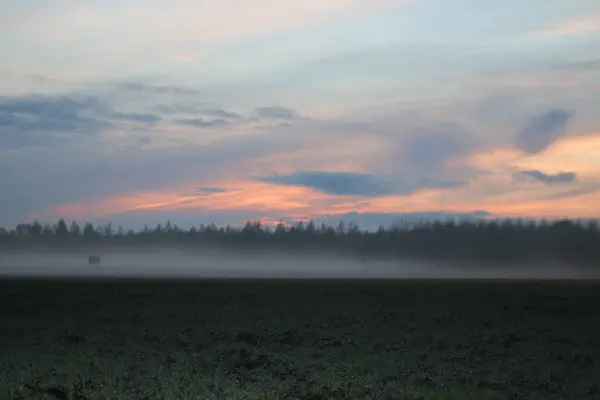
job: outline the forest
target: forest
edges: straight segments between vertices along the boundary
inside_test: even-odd
[[[19,224],[12,230],[0,228],[0,250],[31,250],[35,248],[73,249],[78,247],[107,249],[137,246],[183,247],[187,249],[222,249],[231,252],[292,252],[331,253],[363,257],[424,259],[454,261],[477,261],[512,262],[545,261],[594,266],[600,262],[600,230],[598,221],[563,220],[555,221],[514,219],[494,220],[451,220],[422,222],[415,224],[398,224],[387,227],[381,226],[375,231],[365,231],[355,224],[340,222],[338,226],[318,225],[312,221],[270,226],[259,221],[249,221],[241,228],[219,227],[214,224],[204,224],[185,230],[169,222],[138,230],[125,230],[121,227],[114,228],[112,224],[101,225],[69,223],[62,219],[55,224],[35,222]]]

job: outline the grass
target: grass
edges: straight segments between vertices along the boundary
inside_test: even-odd
[[[593,282],[344,281],[224,280],[102,280],[27,280],[5,279],[0,284],[0,399],[66,399],[70,400],[123,399],[314,399],[600,399],[600,335],[600,286]]]

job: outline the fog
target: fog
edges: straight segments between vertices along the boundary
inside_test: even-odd
[[[475,265],[408,260],[381,261],[363,258],[325,255],[248,254],[240,255],[222,252],[203,253],[168,250],[162,251],[111,251],[95,253],[102,256],[100,265],[89,265],[88,260],[89,253],[77,252],[30,252],[0,253],[0,276],[45,277],[121,277],[226,278],[288,278],[319,279],[328,278],[379,279],[383,278],[398,279],[416,278],[421,279],[598,279],[600,275],[595,271],[550,263],[531,265],[507,265],[479,264]]]

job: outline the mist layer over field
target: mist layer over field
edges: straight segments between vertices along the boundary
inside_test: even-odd
[[[388,278],[405,279],[409,278],[458,279],[598,279],[600,274],[592,270],[550,263],[530,265],[495,265],[490,263],[466,264],[449,263],[418,260],[385,260],[327,255],[269,254],[235,254],[223,252],[190,252],[170,250],[158,251],[112,251],[100,252],[102,259],[100,265],[89,265],[86,252],[20,252],[0,254],[0,275],[20,276],[77,277],[135,277],[262,278]]]

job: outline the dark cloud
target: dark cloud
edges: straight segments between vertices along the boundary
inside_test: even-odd
[[[61,140],[56,134],[96,134],[112,126],[111,122],[98,117],[98,113],[102,108],[102,104],[98,99],[93,97],[79,98],[67,96],[54,96],[39,96],[11,97],[0,98],[0,141],[4,146],[13,147],[47,144],[54,141]]]
[[[215,127],[226,126],[231,124],[230,122],[224,119],[220,118],[212,120],[207,120],[200,118],[191,118],[187,119],[173,119],[173,123],[177,124],[203,128]]]
[[[242,120],[243,118],[240,114],[216,108],[217,109],[211,109],[201,110],[200,109],[199,114],[209,116],[221,118],[226,119]]]
[[[217,107],[203,107],[196,104],[178,102],[169,105],[161,104],[151,107],[155,111],[163,114],[180,115],[184,115],[189,118],[175,120],[174,122],[188,125],[205,127],[206,126],[212,126],[210,119],[217,121],[243,122],[258,121],[262,119],[271,119],[289,121],[295,119],[301,119],[306,120],[309,118],[303,117],[299,117],[295,111],[291,109],[276,106],[262,107],[255,108],[254,115],[247,118],[242,114]]]
[[[294,186],[299,186],[311,188],[326,194],[337,195],[364,196],[373,197],[390,195],[395,194],[409,194],[421,188],[443,188],[456,186],[459,183],[448,181],[424,178],[422,179],[416,179],[397,177],[396,179],[384,178],[371,174],[342,172],[304,171],[306,172],[298,172],[287,175],[276,175],[258,178],[259,181]]]
[[[191,87],[184,86],[166,85],[151,85],[134,82],[126,82],[118,85],[118,87],[126,90],[142,92],[150,92],[160,94],[169,94],[192,95],[197,95],[201,92]]]
[[[210,187],[202,187],[197,189],[197,194],[205,195],[217,193],[224,193],[228,191],[229,190],[224,188]]]
[[[102,103],[98,98],[94,97],[77,98],[68,96],[57,96],[57,97],[38,95],[15,97],[0,97],[0,112],[13,115],[29,117],[39,117],[52,118],[77,119],[80,112],[96,108]]]
[[[111,114],[113,118],[119,120],[124,121],[154,124],[159,122],[163,119],[161,117],[154,114],[132,113],[128,113],[116,112]]]
[[[197,113],[199,109],[198,105],[178,102],[169,105],[163,104],[159,104],[152,107],[154,111],[165,114],[190,114]]]
[[[341,121],[326,121],[310,120],[292,127],[288,137],[301,137],[309,134],[321,137],[324,131],[331,135],[339,135],[340,140],[370,132],[389,144],[386,149],[375,154],[368,154],[361,160],[372,170],[379,171],[385,165],[385,174],[365,174],[344,172],[303,171],[287,175],[261,176],[260,181],[289,185],[309,187],[327,194],[365,196],[408,195],[425,188],[436,189],[454,188],[467,182],[477,172],[466,166],[449,166],[445,163],[452,159],[468,155],[480,144],[468,131],[458,124],[442,123],[416,128],[405,128],[395,120],[374,123]]]
[[[515,142],[516,147],[528,154],[535,154],[541,152],[555,141],[565,135],[566,126],[568,122],[573,116],[571,112],[563,109],[555,109],[537,116],[530,121],[518,134]]]
[[[179,103],[181,102],[168,105],[160,104],[153,107],[155,111],[165,114],[183,114],[204,116],[220,118],[230,120],[242,120],[245,118],[238,113],[225,110],[221,108],[202,108],[193,104]]]
[[[340,195],[379,196],[391,194],[389,187],[386,183],[381,181],[374,175],[358,173],[340,172],[330,172],[309,171],[305,172],[298,172],[287,175],[276,175],[259,179],[264,182],[295,186],[309,187],[327,194]]]
[[[258,118],[284,119],[288,120],[293,119],[296,115],[295,110],[277,106],[267,106],[265,107],[259,107],[255,108],[255,112]]]
[[[115,111],[99,98],[91,96],[66,95],[56,96],[34,95],[17,97],[0,97],[0,142],[3,146],[13,148],[28,146],[39,146],[55,144],[68,140],[69,135],[76,134],[94,135],[113,127],[118,122],[133,122],[147,124],[155,124],[162,120],[160,116],[153,114],[125,112]]]
[[[577,175],[572,172],[564,172],[553,174],[547,174],[542,172],[538,170],[524,170],[519,172],[520,175],[541,182],[548,184],[565,183],[569,183],[577,181]]]

